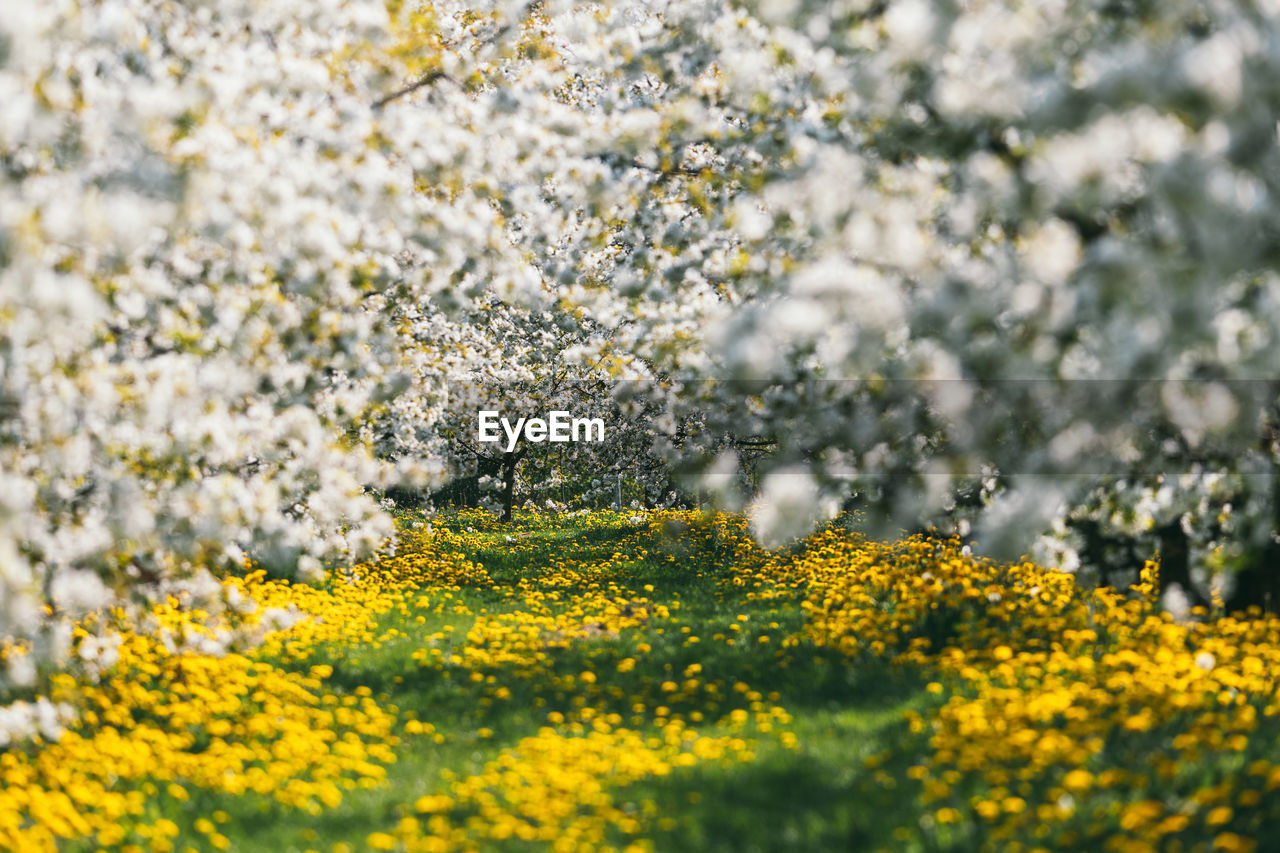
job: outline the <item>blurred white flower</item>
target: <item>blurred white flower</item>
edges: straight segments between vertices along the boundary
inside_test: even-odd
[[[800,466],[788,466],[771,472],[765,477],[759,493],[752,501],[747,511],[757,540],[766,547],[773,548],[810,533],[818,521],[833,516],[837,507],[832,500],[823,497],[816,481],[808,469]]]

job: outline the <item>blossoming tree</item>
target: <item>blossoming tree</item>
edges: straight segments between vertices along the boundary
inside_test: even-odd
[[[636,408],[635,447],[676,470],[702,471],[704,489],[741,502],[739,458],[759,455],[754,514],[763,538],[780,541],[857,497],[892,527],[949,521],[991,550],[1022,551],[1040,530],[1045,554],[1066,567],[1106,567],[1159,547],[1184,599],[1206,595],[1209,568],[1234,579],[1235,604],[1273,595],[1277,531],[1275,342],[1280,334],[1275,223],[1279,34],[1275,3],[764,2],[475,2],[54,0],[7,9],[0,30],[0,637],[31,644],[35,660],[59,656],[67,617],[141,592],[209,588],[205,573],[246,559],[305,577],[378,546],[393,530],[368,487],[437,482],[449,470],[445,437],[463,412],[446,392],[457,377],[519,378],[534,401],[565,366],[608,352],[601,379],[638,379],[608,405]],[[571,349],[579,360],[534,358],[535,342]]]
[[[957,489],[973,493],[980,544],[1009,554],[1027,550],[1032,530],[1045,530],[1048,556],[1067,567],[1103,560],[1108,542],[1133,541],[1164,552],[1167,579],[1208,592],[1190,568],[1236,563],[1234,603],[1275,599],[1278,516],[1275,342],[1280,334],[1275,219],[1280,9],[1273,3],[937,3],[920,0],[832,5],[800,1],[749,4],[782,37],[829,59],[828,71],[812,78],[816,98],[833,104],[818,120],[779,123],[795,153],[795,168],[774,176],[745,202],[751,253],[791,258],[785,270],[758,275],[760,297],[729,316],[719,363],[725,371],[784,378],[795,390],[762,415],[783,445],[777,461],[814,482],[805,518],[829,495],[856,488],[895,520],[937,518],[955,506]],[[798,359],[761,360],[768,351],[801,354]]]

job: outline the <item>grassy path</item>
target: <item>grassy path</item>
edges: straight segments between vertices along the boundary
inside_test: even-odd
[[[550,518],[511,529],[464,518],[438,531],[431,552],[433,585],[418,596],[424,606],[389,610],[376,624],[376,644],[319,648],[307,663],[332,667],[329,683],[352,693],[363,688],[409,721],[385,786],[355,792],[319,817],[273,812],[257,823],[231,799],[221,805],[246,831],[238,849],[274,851],[346,844],[354,851],[380,845],[418,849],[527,849],[530,834],[558,849],[623,849],[638,841],[662,850],[870,849],[874,828],[891,826],[886,810],[908,815],[911,801],[876,784],[864,761],[906,734],[905,712],[926,696],[918,674],[892,667],[857,668],[836,652],[786,641],[800,630],[805,615],[795,599],[762,596],[742,579],[765,560],[732,529],[686,528],[661,536],[618,515],[558,522]],[[438,554],[455,550],[474,563],[443,572]],[[423,556],[411,537],[399,560],[411,562]]]

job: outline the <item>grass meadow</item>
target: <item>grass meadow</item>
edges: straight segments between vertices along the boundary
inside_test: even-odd
[[[91,851],[572,851],[977,850],[1238,851],[1280,849],[1280,621],[1255,613],[1178,623],[1158,608],[1153,564],[1134,590],[1084,590],[1066,575],[1029,564],[998,564],[970,556],[957,543],[919,537],[876,543],[838,522],[784,553],[755,548],[741,517],[692,513],[523,514],[509,524],[466,510],[429,520],[403,513],[399,549],[311,587],[252,574],[225,582],[226,610],[207,614],[173,600],[143,625],[109,625],[121,638],[117,660],[96,678],[53,676],[47,696],[77,711],[63,736],[0,748],[0,849]],[[198,640],[225,629],[257,638],[240,653],[201,655]],[[96,641],[105,626],[86,625],[74,642]]]

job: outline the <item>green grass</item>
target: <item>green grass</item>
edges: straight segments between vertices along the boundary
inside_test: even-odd
[[[900,766],[868,769],[864,760],[915,737],[907,731],[903,712],[928,704],[920,673],[863,665],[803,642],[782,649],[781,640],[799,630],[804,616],[797,600],[750,601],[745,590],[727,583],[732,555],[712,542],[691,548],[686,537],[652,542],[646,554],[619,552],[632,532],[620,515],[613,525],[489,525],[468,537],[471,559],[482,564],[496,583],[495,589],[463,588],[454,598],[476,614],[510,612],[521,604],[515,585],[542,577],[557,560],[589,565],[613,560],[602,580],[671,608],[671,619],[653,619],[614,638],[585,640],[556,651],[538,677],[524,677],[498,666],[484,671],[496,684],[473,683],[461,669],[420,667],[412,656],[428,636],[450,624],[459,643],[476,617],[428,612],[425,624],[395,610],[383,617],[378,633],[396,630],[402,634],[375,647],[325,647],[306,664],[332,663],[330,688],[342,696],[367,687],[379,701],[433,725],[443,737],[405,734],[384,786],[350,791],[339,806],[314,815],[287,810],[261,799],[208,795],[193,806],[207,815],[220,808],[231,816],[222,830],[238,851],[270,853],[332,849],[339,841],[364,850],[369,833],[386,831],[411,812],[413,800],[427,793],[448,792],[451,780],[479,772],[485,762],[545,725],[551,711],[571,711],[577,701],[622,714],[626,727],[656,731],[652,710],[665,699],[660,685],[699,663],[706,678],[729,686],[741,681],[790,712],[797,745],[788,749],[775,737],[758,736],[755,761],[725,765],[712,761],[642,780],[614,793],[617,802],[636,806],[650,801],[646,834],[660,851],[728,851],[902,849],[906,839],[893,831],[915,820],[915,797]],[[714,734],[711,724],[744,699],[728,687],[715,697],[695,696],[669,709]],[[732,646],[711,637],[736,634],[733,624],[768,633],[771,643],[742,641]],[[557,679],[590,669],[598,675],[596,684],[567,686]],[[485,703],[497,684],[511,689],[509,700]],[[619,673],[616,663],[629,656],[637,660],[634,670]],[[442,526],[460,533],[466,523],[444,519]],[[646,703],[642,714],[632,709],[637,700]]]

